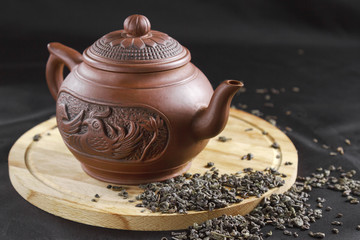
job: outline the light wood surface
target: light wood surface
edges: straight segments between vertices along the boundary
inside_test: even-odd
[[[56,127],[56,122],[54,117],[36,126],[19,138],[12,148],[9,155],[9,173],[12,184],[19,194],[32,204],[43,210],[63,218],[86,224],[109,228],[133,230],[146,230],[151,231],[184,229],[196,222],[200,223],[208,219],[223,215],[247,214],[258,204],[261,198],[249,198],[240,203],[231,205],[225,208],[208,211],[191,211],[186,214],[169,214],[153,213],[148,210],[141,212],[142,208],[134,207],[137,202],[131,203],[127,201],[134,198],[142,191],[136,186],[125,186],[129,194],[129,200],[118,196],[116,192],[105,188],[108,184],[92,178],[82,171],[80,164],[72,155],[65,146]],[[204,167],[208,161],[213,161],[221,173],[234,173],[245,168],[250,167],[256,170],[262,170],[268,167],[273,167],[286,174],[285,185],[267,192],[263,197],[272,194],[286,191],[294,182],[296,178],[298,162],[297,151],[288,137],[281,131],[264,120],[242,111],[231,109],[230,116],[227,126],[219,136],[225,136],[233,139],[226,142],[219,142],[216,137],[210,141],[206,148],[193,161],[190,173],[202,173],[209,169]],[[239,159],[247,153],[253,153],[254,157],[251,161]],[[280,149],[275,149],[270,146],[275,141],[280,144]],[[91,202],[96,193],[101,196],[98,202]],[[33,141],[34,134],[41,134],[41,140]],[[294,165],[283,165],[287,161],[291,161]],[[269,135],[262,135],[263,131],[267,131]],[[244,130],[252,128],[249,132]],[[280,154],[280,158],[275,157]]]

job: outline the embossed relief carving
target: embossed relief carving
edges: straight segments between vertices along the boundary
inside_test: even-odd
[[[109,159],[128,161],[145,161],[156,158],[164,151],[168,140],[168,130],[165,122],[157,112],[143,107],[110,107],[97,104],[88,103],[63,92],[59,96],[57,106],[57,119],[60,132],[64,139],[70,146],[79,151]]]

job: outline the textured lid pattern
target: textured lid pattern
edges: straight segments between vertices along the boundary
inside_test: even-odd
[[[126,64],[129,68],[129,64],[163,63],[176,61],[186,56],[188,61],[190,58],[188,50],[181,45],[177,41],[166,34],[158,31],[151,30],[151,26],[149,21],[145,16],[139,15],[130,15],[124,22],[124,29],[115,31],[107,34],[98,40],[86,50],[85,54],[93,60],[91,65],[94,65],[94,62],[108,63],[114,65]],[[176,64],[172,64],[172,67],[177,67]],[[181,61],[183,65],[187,61]]]
[[[108,34],[97,41],[91,46],[90,50],[93,54],[116,61],[133,60],[149,60],[169,58],[177,55],[183,51],[183,48],[177,41],[165,34],[157,31],[152,31],[143,36],[137,37],[129,37],[125,30],[119,30]]]

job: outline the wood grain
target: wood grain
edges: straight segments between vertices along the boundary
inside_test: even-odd
[[[170,214],[152,213],[148,210],[141,212],[142,208],[135,207],[135,203],[127,202],[132,199],[142,191],[136,186],[125,186],[129,194],[129,199],[123,199],[115,192],[106,188],[108,184],[92,178],[82,171],[80,164],[72,155],[65,146],[56,127],[56,120],[53,118],[36,126],[19,138],[12,148],[9,155],[9,173],[12,184],[19,194],[32,204],[47,212],[73,221],[96,226],[119,229],[152,231],[184,229],[196,222],[200,223],[208,219],[224,215],[245,214],[252,210],[262,198],[249,198],[238,204],[234,204],[224,208],[211,211],[192,211],[187,214]],[[273,167],[287,175],[284,186],[268,191],[263,197],[272,194],[286,191],[294,182],[296,178],[298,162],[297,151],[288,137],[281,131],[264,120],[239,110],[231,109],[229,121],[221,135],[232,138],[232,141],[222,142],[217,141],[217,137],[211,140],[207,146],[193,161],[190,173],[202,173],[209,169],[204,167],[208,161],[212,161],[221,173],[234,173],[245,168],[250,167],[256,170],[262,170],[267,167]],[[255,158],[250,161],[240,160],[241,156],[252,152]],[[275,149],[270,146],[275,141],[279,143],[281,149]],[[91,202],[96,193],[101,196],[98,202]],[[34,134],[41,134],[40,141],[33,141]],[[287,161],[291,161],[293,165],[283,165]],[[263,130],[269,133],[266,135],[262,134]],[[249,132],[244,130],[252,128]]]

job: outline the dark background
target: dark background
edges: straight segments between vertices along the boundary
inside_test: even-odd
[[[8,176],[7,157],[12,144],[26,131],[55,113],[55,104],[48,91],[45,80],[45,66],[48,55],[46,44],[56,40],[81,52],[101,36],[113,30],[122,29],[123,20],[129,15],[136,13],[144,14],[151,20],[152,28],[167,33],[189,49],[192,55],[192,62],[204,72],[215,88],[223,79],[238,79],[245,83],[247,91],[236,96],[232,104],[247,103],[248,110],[259,109],[267,115],[278,116],[278,126],[282,129],[287,125],[294,130],[287,133],[299,151],[299,175],[308,175],[318,167],[326,167],[332,164],[341,165],[347,170],[360,170],[360,26],[360,5],[357,0],[277,1],[105,1],[13,1],[2,1],[0,9],[0,198],[0,239],[159,239],[163,236],[170,236],[169,232],[138,232],[106,229],[84,225],[56,217],[33,206],[22,198],[12,187]],[[314,205],[317,196],[327,197],[326,206],[331,206],[333,211],[324,213],[324,218],[313,224],[311,230],[325,232],[328,239],[360,239],[360,232],[355,230],[360,214],[359,205],[346,204],[340,193],[326,190],[315,190],[310,201]],[[272,96],[273,109],[264,107],[264,95],[256,94],[255,88],[285,88],[287,92]],[[340,227],[340,235],[331,234],[331,222],[338,211],[344,213],[344,226]],[[329,156],[329,150],[322,149],[320,144],[329,144],[333,150],[342,145],[345,150],[345,156]],[[274,231],[275,239],[289,239],[279,231]],[[309,239],[307,232],[300,232],[300,239]],[[352,146],[345,146],[344,138],[351,139]],[[290,91],[295,85],[300,88],[299,94]],[[286,110],[292,110],[292,116],[285,115]],[[319,144],[312,143],[313,138],[319,139]]]

